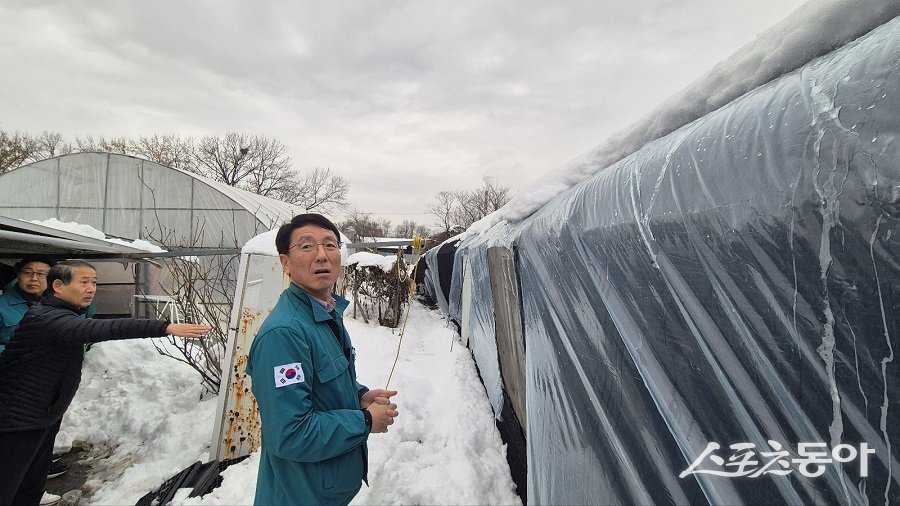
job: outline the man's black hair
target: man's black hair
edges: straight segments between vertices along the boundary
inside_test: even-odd
[[[43,255],[29,255],[22,258],[14,265],[14,269],[19,274],[26,265],[33,262],[38,262],[46,264],[52,268],[56,264],[55,260]]]
[[[339,244],[341,243],[341,236],[337,227],[329,219],[322,215],[313,213],[296,215],[291,221],[284,224],[279,228],[275,240],[276,248],[279,254],[287,254],[291,245],[289,244],[292,232],[296,229],[304,226],[311,225],[319,227],[333,232]]]
[[[84,260],[76,259],[62,261],[52,266],[47,278],[47,293],[53,293],[53,282],[58,279],[62,281],[64,285],[68,285],[72,281],[74,274],[74,268],[79,267],[88,267],[96,271],[96,268],[90,263]]]

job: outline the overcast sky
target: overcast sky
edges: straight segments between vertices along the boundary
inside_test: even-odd
[[[602,143],[612,133],[625,128],[804,3],[800,0],[469,1],[359,1],[297,2],[157,1],[149,2],[0,0],[0,129],[38,134],[45,130],[61,133],[70,142],[79,136],[220,135],[235,131],[275,138],[287,146],[295,169],[326,167],[349,180],[351,205],[394,223],[408,218],[433,226],[426,207],[437,191],[475,188],[486,178],[515,190]]]

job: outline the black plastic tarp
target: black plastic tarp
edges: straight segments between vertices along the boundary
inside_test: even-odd
[[[456,249],[459,243],[458,239],[450,239],[428,251],[420,261],[424,263],[423,275],[422,273],[425,294],[435,302],[444,314],[449,314],[449,298],[454,257]]]
[[[559,196],[523,222],[500,225],[463,241],[456,255],[449,313],[462,321],[495,409],[504,403],[493,333],[495,329],[487,250],[497,244],[515,250],[525,338],[529,501],[542,504],[866,504],[900,503],[900,222],[900,19],[895,19],[864,37],[758,89],[649,145]]]

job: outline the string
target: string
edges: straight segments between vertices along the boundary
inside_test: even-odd
[[[412,300],[415,289],[415,280],[421,254],[426,242],[424,238],[416,236],[413,240],[413,253],[416,257],[412,274],[409,280],[409,285],[407,305],[407,310],[403,320],[399,334],[397,349],[389,374],[385,387],[386,391],[389,386],[399,358],[403,337],[405,333],[406,325],[410,314],[412,310]],[[398,279],[400,276],[400,270],[398,267]]]

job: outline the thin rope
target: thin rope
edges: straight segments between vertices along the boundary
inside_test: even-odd
[[[412,300],[415,289],[415,280],[421,254],[426,242],[425,238],[417,237],[413,238],[413,254],[416,255],[416,259],[413,271],[409,281],[409,288],[407,304],[407,310],[399,333],[399,337],[396,353],[385,387],[387,391],[399,358],[400,350],[408,319],[412,309]],[[400,271],[398,267],[398,278],[400,275]]]

